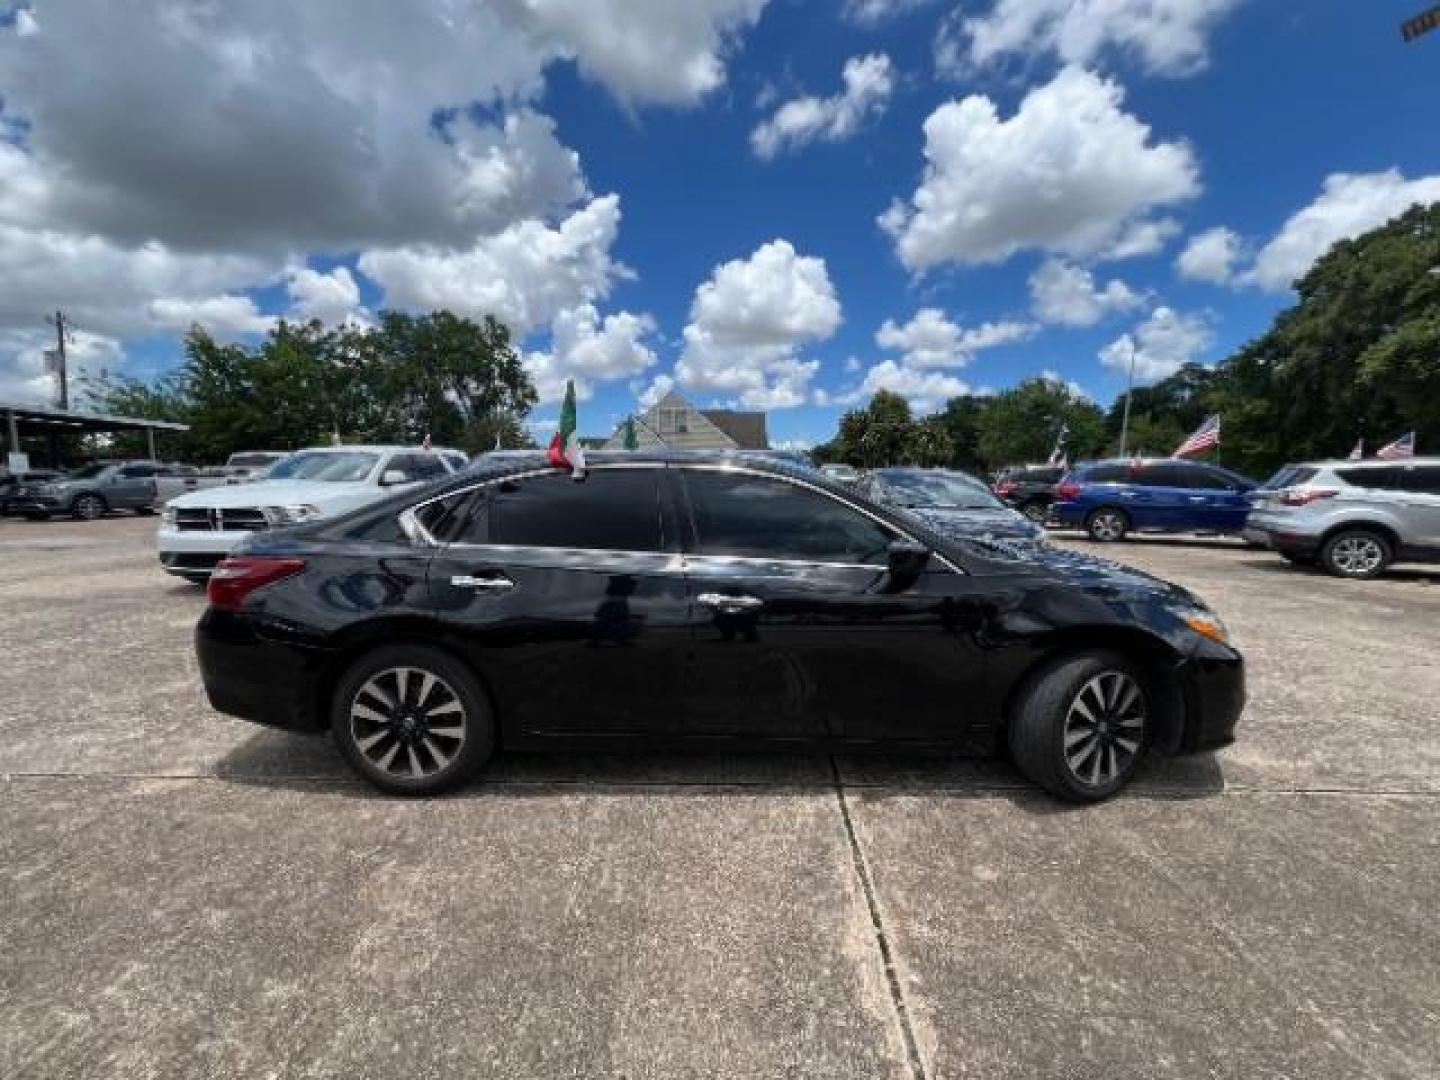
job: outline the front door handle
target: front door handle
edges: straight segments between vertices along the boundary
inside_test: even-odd
[[[730,595],[715,593],[702,593],[696,599],[702,605],[729,614],[735,614],[755,610],[763,606],[764,601],[757,597],[745,595]]]
[[[507,577],[501,575],[489,577],[478,577],[466,575],[456,575],[449,580],[452,587],[494,593],[506,592],[515,588],[514,582]]]

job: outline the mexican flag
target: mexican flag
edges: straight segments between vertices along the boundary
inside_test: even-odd
[[[580,481],[585,475],[585,464],[584,455],[577,432],[576,404],[573,380],[568,380],[558,427],[548,447],[547,456],[549,463],[554,467],[571,469],[573,478]]]

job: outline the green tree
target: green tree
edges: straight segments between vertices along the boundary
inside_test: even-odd
[[[1104,445],[1104,414],[1090,399],[1051,379],[1031,378],[995,396],[984,409],[979,418],[979,453],[984,466],[992,470],[1007,465],[1048,460],[1062,423],[1068,428],[1067,451],[1071,459],[1095,455]]]
[[[980,455],[980,421],[990,400],[987,396],[967,395],[949,399],[934,419],[943,426],[950,439],[952,450],[948,464],[952,467],[980,474],[985,473],[985,464]]]

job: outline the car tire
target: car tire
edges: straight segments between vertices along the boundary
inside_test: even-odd
[[[1091,540],[1098,542],[1118,542],[1124,540],[1132,525],[1125,511],[1114,507],[1102,507],[1091,512],[1085,520],[1086,531]]]
[[[1038,524],[1044,524],[1049,514],[1049,505],[1041,500],[1033,500],[1022,505],[1020,511],[1026,518]]]
[[[1383,535],[1370,529],[1348,528],[1339,531],[1327,538],[1320,551],[1320,563],[1327,572],[1337,577],[1357,579],[1371,579],[1381,574],[1392,561],[1393,555],[1390,543]]]
[[[471,779],[492,756],[495,740],[493,711],[483,687],[464,665],[442,650],[418,645],[399,645],[382,647],[360,658],[338,680],[331,703],[330,723],[333,739],[352,768],[371,785],[387,793],[415,796],[432,795],[454,789]]]
[[[70,511],[72,516],[81,520],[97,520],[105,514],[108,508],[105,500],[100,494],[86,493],[77,497],[71,505]]]
[[[1096,802],[1114,795],[1132,778],[1150,743],[1148,696],[1143,678],[1132,663],[1111,652],[1089,651],[1065,656],[1045,666],[1028,681],[1014,705],[1008,728],[1008,743],[1015,764],[1026,777],[1054,795],[1073,802]]]
[[[140,516],[153,516],[156,512],[155,508],[153,506],[149,507],[139,507],[135,508],[135,513]]]
[[[1294,565],[1301,566],[1314,566],[1316,559],[1315,555],[1308,554],[1304,554],[1297,552],[1285,552],[1283,551],[1279,553],[1283,559]]]

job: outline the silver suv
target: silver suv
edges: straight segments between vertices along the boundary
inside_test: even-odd
[[[1253,505],[1244,530],[1245,538],[1271,548],[1294,563],[1316,563],[1335,576],[1366,579],[1380,574],[1392,561],[1440,561],[1440,456],[1393,461],[1382,460],[1326,462],[1286,466],[1252,496]]]

